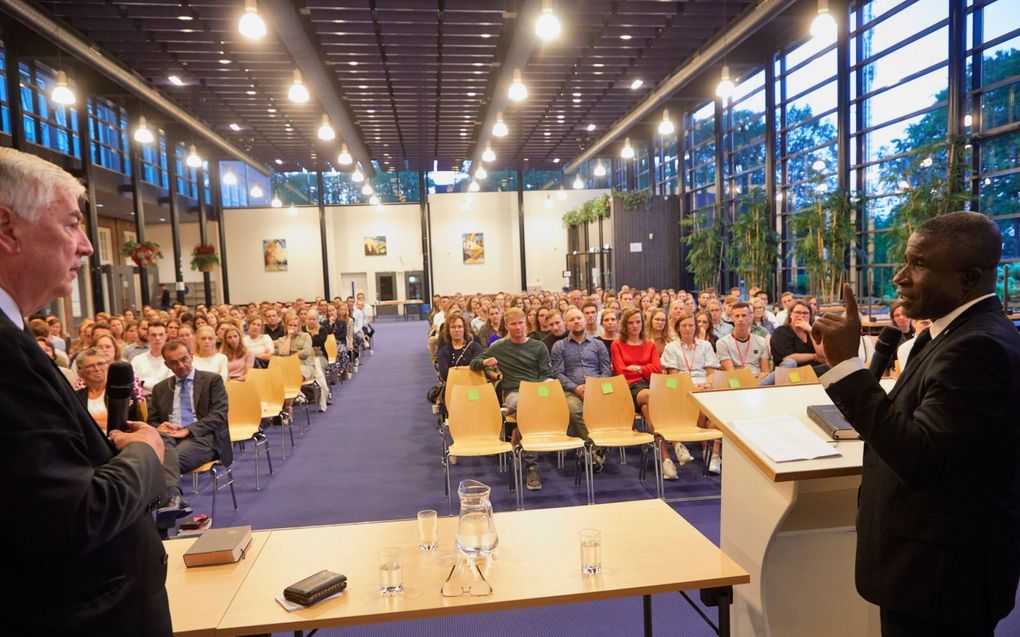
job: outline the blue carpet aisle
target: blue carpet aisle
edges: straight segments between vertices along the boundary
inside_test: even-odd
[[[440,443],[425,395],[434,377],[425,344],[426,323],[383,320],[377,323],[375,355],[366,353],[353,380],[333,387],[334,403],[325,414],[313,413],[310,431],[298,436],[305,415],[297,409],[295,419],[296,448],[288,448],[287,460],[280,459],[280,429],[269,431],[275,474],[270,476],[263,461],[261,492],[254,489],[253,447],[235,456],[233,470],[240,511],[232,511],[227,489],[218,493],[216,527],[246,524],[258,529],[412,518],[419,509],[435,508],[443,515],[450,513],[445,496]],[[380,637],[394,635],[465,635],[551,637],[612,637],[642,634],[640,597],[619,600],[320,631],[322,637]],[[702,478],[700,460],[679,468],[680,480],[666,483],[666,495],[673,507],[712,541],[719,543],[719,477]],[[613,452],[604,472],[594,477],[598,503],[654,497],[654,481],[641,484],[637,478],[639,454],[632,451],[623,466]],[[568,458],[563,470],[557,469],[551,456],[539,459],[544,489],[524,492],[526,509],[584,504],[584,486],[574,488],[572,461]],[[655,595],[653,611],[656,633],[694,637],[714,634],[679,595]],[[506,490],[507,474],[499,472],[494,459],[462,459],[450,471],[454,489],[460,479],[474,478],[492,486],[495,511],[513,510],[515,498]],[[185,484],[185,494],[196,512],[211,512],[210,482],[205,478],[197,495]],[[1020,614],[1015,612],[996,631],[997,636],[1020,635]],[[714,621],[715,609],[706,609]]]

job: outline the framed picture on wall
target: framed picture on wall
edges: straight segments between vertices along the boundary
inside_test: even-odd
[[[484,233],[480,232],[464,233],[462,237],[463,264],[484,264],[485,260]]]
[[[387,240],[386,236],[366,236],[364,239],[364,252],[365,256],[383,256],[387,255]]]
[[[284,272],[288,270],[287,247],[286,239],[273,239],[271,240],[263,240],[263,246],[264,266],[266,272]]]

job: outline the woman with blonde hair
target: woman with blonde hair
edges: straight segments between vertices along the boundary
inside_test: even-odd
[[[254,366],[255,354],[246,347],[240,330],[236,325],[229,323],[223,323],[223,341],[219,352],[226,357],[228,365],[228,376],[230,380],[245,381],[247,370]]]
[[[193,367],[198,370],[220,374],[225,383],[229,378],[229,365],[227,357],[221,353],[216,351],[216,332],[211,326],[205,325],[195,330],[195,345],[193,359]]]

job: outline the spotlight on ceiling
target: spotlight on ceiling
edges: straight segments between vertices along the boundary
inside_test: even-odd
[[[302,104],[310,100],[310,95],[302,80],[302,76],[300,70],[295,69],[293,72],[293,81],[288,90],[288,99],[295,103]]]
[[[265,23],[257,11],[256,0],[245,0],[245,5],[244,12],[241,17],[238,24],[238,29],[241,34],[250,39],[257,40],[265,36],[267,31]]]
[[[561,25],[559,20],[553,12],[551,0],[543,0],[541,13],[536,22],[535,31],[539,38],[545,41],[549,41],[558,37],[561,32]]]
[[[321,124],[318,130],[318,138],[324,141],[332,141],[336,136],[335,130],[330,124],[328,115],[324,114],[322,116]]]
[[[349,151],[346,143],[343,143],[338,158],[338,163],[345,166],[350,164],[354,161]]]
[[[516,102],[520,102],[526,99],[528,95],[528,90],[526,86],[523,82],[521,70],[518,68],[513,69],[513,79],[508,91],[508,95],[511,100]]]

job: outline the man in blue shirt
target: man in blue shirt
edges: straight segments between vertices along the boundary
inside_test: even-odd
[[[570,415],[570,434],[588,440],[588,431],[583,420],[583,402],[586,377],[608,377],[612,375],[610,357],[604,345],[587,334],[583,312],[575,307],[570,307],[565,314],[568,332],[567,337],[555,342],[551,351],[551,362],[554,374],[564,389]],[[601,468],[602,454],[596,454],[595,461],[597,467]]]

